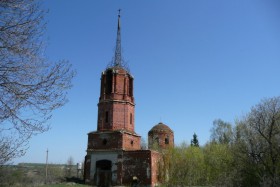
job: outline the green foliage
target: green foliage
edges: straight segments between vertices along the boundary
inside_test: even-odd
[[[80,187],[88,187],[88,185],[78,184],[71,184],[73,183],[69,184],[65,183],[67,184],[60,184],[46,185],[41,186],[44,187],[67,187],[71,186]]]
[[[74,160],[72,156],[70,156],[67,161],[66,163],[66,167],[64,168],[65,172],[65,176],[68,177],[76,176],[75,175],[74,170],[75,166],[74,164]]]
[[[223,121],[224,120],[218,119],[216,120],[214,120],[212,129],[211,130],[211,142],[214,142],[223,144],[227,144],[231,142],[233,138],[233,133],[231,124]]]
[[[18,168],[12,167],[4,166],[0,168],[0,187],[13,186],[29,186],[26,184],[28,184],[33,180],[30,178],[26,177],[26,173],[24,169],[25,168]]]
[[[160,152],[162,151],[158,143],[159,142],[154,142],[150,145],[150,149]]]
[[[164,154],[163,160],[164,165],[159,171],[166,171],[160,175],[165,183],[171,186],[178,186],[203,184],[204,182],[205,169],[203,152],[201,148],[193,146],[187,146],[183,143],[180,147],[171,148],[166,152]]]
[[[206,174],[208,184],[220,186],[229,186],[232,182],[233,161],[233,157],[230,146],[226,144],[208,143],[204,148],[205,161],[207,176]]]
[[[0,167],[0,187],[19,186],[17,187],[34,186],[41,186],[46,182],[45,173],[46,172],[45,168],[45,164],[20,164],[16,166],[11,166],[9,165]],[[48,167],[48,174],[47,183],[53,184],[57,184],[66,181],[65,175],[65,171],[66,165],[53,164],[49,164]],[[71,176],[76,176],[76,174],[73,169],[73,172]]]
[[[280,149],[279,145],[280,139],[280,97],[273,97],[275,98],[266,99],[262,100],[259,104],[255,105],[247,115],[237,122],[236,130],[238,133],[235,144],[235,148],[236,152],[235,154],[239,154],[240,157],[239,162],[241,162],[247,166],[246,163],[250,163],[249,169],[246,171],[248,172],[243,175],[248,177],[247,181],[253,181],[250,179],[254,178],[254,181],[258,184],[264,186],[280,186]]]
[[[191,146],[194,146],[199,147],[199,143],[198,138],[195,132],[193,135],[193,139],[191,141]]]
[[[250,112],[244,117],[236,122],[234,128],[232,125],[221,120],[215,120],[213,124],[211,139],[205,146],[199,146],[197,137],[195,133],[190,146],[184,142],[179,146],[162,150],[158,148],[158,144],[154,144],[152,148],[161,152],[163,156],[159,163],[159,180],[163,186],[169,187],[174,186],[225,186],[229,187],[242,186],[276,187],[280,185],[280,151],[279,147],[280,137],[280,97],[278,97],[264,100],[260,103],[252,108]],[[25,185],[44,179],[37,176],[32,178],[32,173],[29,173],[29,177],[26,177],[26,172],[21,168],[18,170],[9,169],[11,170],[0,170],[0,186],[14,186],[19,183]],[[50,165],[49,170],[54,175],[49,174],[50,179],[55,180],[58,176],[62,177],[65,173],[63,172],[65,167],[60,167],[63,169],[53,168]],[[44,174],[40,168],[44,165],[39,166],[33,165],[34,169],[37,173]],[[72,158],[70,157],[65,165],[70,167],[74,163]],[[3,178],[3,173],[5,173],[5,178]]]
[[[180,146],[166,150],[164,153],[163,160],[160,165],[160,173],[159,177],[161,182],[167,186],[225,186],[229,187],[240,186],[268,186],[273,187],[280,186],[280,149],[279,145],[280,139],[280,97],[276,97],[263,100],[258,104],[252,108],[248,114],[236,123],[234,127],[230,124],[219,119],[214,121],[211,131],[211,141],[201,147],[195,145],[199,145],[196,134],[194,134],[190,146],[184,143]]]

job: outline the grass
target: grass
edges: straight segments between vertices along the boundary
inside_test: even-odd
[[[67,187],[71,186],[78,187],[90,187],[88,185],[78,184],[73,185],[67,184],[54,184],[52,185],[44,185],[41,187]]]

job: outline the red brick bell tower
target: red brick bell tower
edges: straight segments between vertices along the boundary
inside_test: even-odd
[[[117,36],[116,47],[114,56],[112,62],[101,75],[100,96],[98,106],[98,110],[97,131],[90,132],[88,135],[88,151],[93,150],[136,150],[140,149],[141,137],[134,132],[134,108],[135,106],[133,94],[133,77],[124,63],[121,55],[120,14],[118,17]]]
[[[97,129],[98,131],[117,130],[125,130],[134,133],[134,109],[135,103],[134,105],[133,88],[133,78],[128,71],[122,67],[116,66],[112,66],[114,67],[109,68],[102,72],[101,81],[101,85],[100,96],[98,106],[98,124]]]
[[[133,178],[137,177],[141,185],[155,187],[158,182],[158,164],[161,157],[160,153],[152,150],[142,150],[140,145],[141,143],[141,137],[135,131],[135,125],[134,121],[135,115],[134,109],[135,107],[133,91],[133,83],[134,79],[122,59],[121,51],[120,18],[120,11],[118,16],[117,37],[115,53],[111,64],[102,72],[101,76],[100,95],[98,104],[97,129],[98,130],[88,133],[87,154],[85,158],[84,178],[86,184],[90,184],[96,186],[126,186],[130,185]],[[164,136],[165,139],[170,137]]]

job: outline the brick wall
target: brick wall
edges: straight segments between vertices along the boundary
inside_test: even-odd
[[[99,100],[107,100],[105,99],[112,100],[112,99],[119,100],[125,100],[133,103],[134,102],[133,91],[133,81],[134,79],[129,73],[122,69],[107,69],[106,71],[102,73],[101,79],[101,83],[100,96]],[[108,77],[108,74],[112,74],[113,75]]]
[[[161,148],[164,149],[170,147],[174,147],[174,134],[170,132],[162,131],[160,132],[149,132],[148,136],[148,140],[149,148],[153,148],[154,145],[158,145],[160,149]]]
[[[123,136],[123,149],[126,150],[140,150],[141,146],[141,138],[140,136],[136,136],[128,133],[124,133]]]
[[[122,137],[121,133],[117,132],[96,132],[92,133],[89,133],[88,136],[88,149],[114,149],[121,148],[122,146]]]
[[[88,149],[115,149],[134,150],[139,150],[140,148],[141,141],[141,137],[138,135],[123,131],[109,131],[105,132],[93,132],[88,134]]]
[[[139,179],[140,185],[151,185],[151,187],[154,187],[158,182],[158,161],[161,157],[160,153],[154,151],[148,150],[140,150],[136,151],[124,151],[123,160],[123,171],[124,175],[122,180],[124,185],[130,185],[132,181],[132,178],[135,176]]]
[[[134,132],[134,117],[135,119],[134,106],[135,108],[133,93],[133,77],[128,72],[123,69],[117,67],[109,69],[102,73],[101,79],[100,96],[98,106],[98,110],[97,131],[88,134],[87,156],[85,158],[85,180],[87,184],[92,184],[102,178],[98,164],[105,161],[112,164],[111,168],[112,184],[115,185],[130,185],[134,176],[138,177],[141,186],[144,185],[154,187],[158,182],[158,163],[161,158],[161,154],[155,151],[149,150],[141,150],[141,137]],[[154,135],[160,138],[159,143],[163,147],[162,142],[168,136],[170,143],[174,144],[174,137],[166,134],[158,134]]]
[[[122,69],[108,69],[102,74],[101,81],[101,86],[100,97],[98,105],[98,113],[97,130],[116,130],[125,129],[134,132],[134,109],[135,103],[134,105],[133,88],[133,77],[129,73]],[[107,75],[110,74],[110,76]]]
[[[86,155],[85,157],[84,166],[84,175],[85,183],[90,183],[90,168],[91,164],[90,155]]]
[[[155,151],[151,151],[151,171],[152,169],[151,174],[151,185],[152,187],[157,185],[158,183],[159,185],[159,162],[161,162],[162,158],[162,154],[158,153],[160,152]]]

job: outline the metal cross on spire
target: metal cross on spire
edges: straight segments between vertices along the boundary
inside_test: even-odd
[[[119,15],[117,16],[121,17],[120,16],[121,9],[118,9]]]

